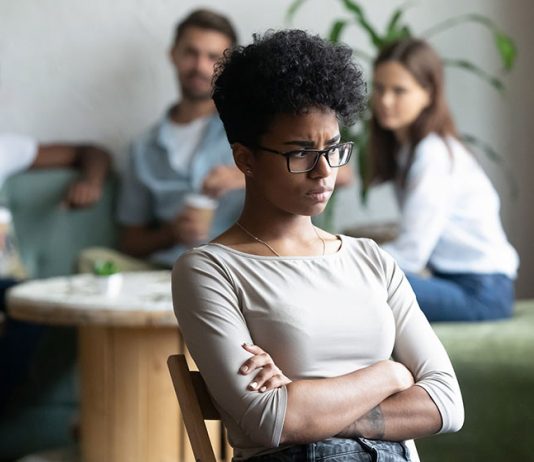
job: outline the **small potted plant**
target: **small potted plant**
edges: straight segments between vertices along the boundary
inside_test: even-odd
[[[118,295],[120,293],[122,286],[123,278],[116,263],[109,260],[103,261],[95,261],[93,268],[93,273],[95,277],[98,292],[111,297]]]

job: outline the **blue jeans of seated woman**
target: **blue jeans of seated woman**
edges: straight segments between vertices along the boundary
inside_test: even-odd
[[[411,273],[407,273],[406,275],[416,295],[419,305],[430,322],[449,321],[477,321],[501,319],[510,317],[513,311],[514,297],[514,285],[513,280],[503,274],[447,273],[435,272],[430,278]]]
[[[277,452],[255,457],[248,459],[249,462],[410,462],[409,451],[404,443],[374,440],[370,440],[363,438],[346,439],[342,438],[330,438],[314,443],[299,445],[295,445]]]

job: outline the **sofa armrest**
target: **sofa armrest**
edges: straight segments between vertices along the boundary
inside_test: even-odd
[[[30,277],[48,277],[69,274],[75,271],[77,258],[82,249],[93,246],[115,247],[117,240],[117,228],[114,211],[117,181],[111,174],[106,182],[101,200],[91,207],[80,209],[68,209],[60,204],[69,185],[79,175],[76,171],[69,169],[53,169],[24,172],[9,178],[4,187],[6,202],[12,213],[16,236],[22,260]]]

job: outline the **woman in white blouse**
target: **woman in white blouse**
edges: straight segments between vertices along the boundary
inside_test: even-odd
[[[443,70],[440,58],[426,42],[411,38],[398,41],[385,48],[376,59],[374,67],[371,129],[369,151],[372,162],[370,184],[393,180],[402,216],[399,237],[382,247],[395,258],[407,275],[422,309],[430,321],[475,321],[509,317],[513,311],[514,291],[513,283],[518,266],[518,255],[506,239],[499,216],[500,205],[498,195],[480,166],[459,139],[444,96]],[[431,275],[421,274],[426,268]]]
[[[463,407],[458,384],[447,354],[417,304],[412,289],[394,260],[370,240],[336,236],[314,227],[310,217],[322,213],[332,193],[338,171],[350,158],[352,143],[340,140],[339,122],[351,123],[364,104],[364,83],[361,72],[353,63],[351,50],[294,29],[256,36],[253,44],[227,52],[214,81],[214,99],[239,168],[246,177],[246,201],[237,223],[212,242],[184,253],[175,264],[172,281],[174,309],[188,347],[221,414],[235,452],[234,460],[269,461],[299,460],[308,461],[417,461],[416,449],[405,440],[459,429],[463,421]]]

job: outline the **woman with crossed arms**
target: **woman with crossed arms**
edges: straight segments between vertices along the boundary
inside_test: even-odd
[[[431,433],[457,431],[463,424],[463,407],[459,387],[447,354],[420,309],[408,281],[393,259],[372,241],[331,234],[314,227],[310,219],[324,210],[335,184],[337,168],[349,162],[353,144],[340,139],[339,123],[352,123],[364,104],[364,82],[349,49],[294,29],[257,36],[253,44],[227,52],[216,73],[213,96],[233,150],[236,163],[246,178],[246,202],[239,220],[230,229],[206,245],[187,251],[175,264],[172,281],[175,312],[188,347],[204,379],[227,429],[235,460],[266,461],[300,460],[313,461],[399,461],[418,460],[415,447],[405,442]]]

